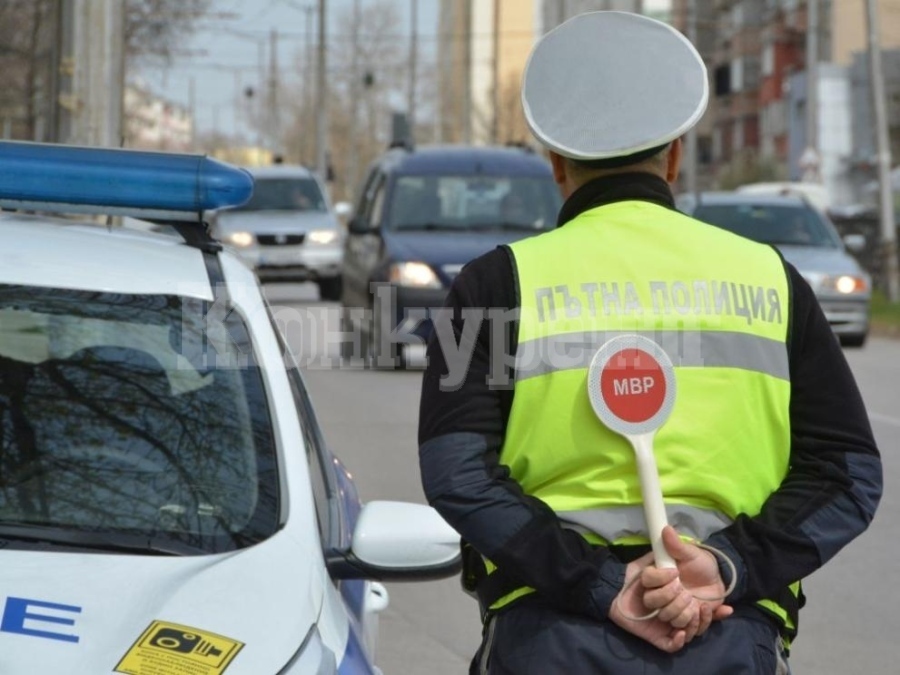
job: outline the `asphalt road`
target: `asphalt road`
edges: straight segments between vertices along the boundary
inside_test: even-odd
[[[854,672],[875,675],[889,675],[900,671],[900,643],[896,634],[900,589],[893,575],[898,569],[897,558],[900,553],[900,417],[900,341],[872,338],[865,348],[846,352],[861,388],[883,456],[886,487],[880,509],[870,529],[822,569],[803,583],[808,601],[801,615],[801,632],[791,657],[793,675],[843,675]],[[337,306],[317,303],[314,286],[271,286],[266,291],[277,315],[285,318],[289,342],[301,364],[329,445],[355,475],[363,500],[394,499],[424,502],[418,475],[416,438],[420,373],[349,370],[336,367],[336,345],[329,346],[328,334],[337,332]],[[388,585],[391,602],[381,619],[379,664],[386,675],[457,675],[467,672],[468,662],[478,643],[480,627],[474,602],[461,592],[456,578],[437,582]]]

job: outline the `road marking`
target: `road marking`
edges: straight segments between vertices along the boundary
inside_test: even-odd
[[[900,419],[879,413],[869,412],[870,419],[874,421],[879,422],[893,426],[900,427]]]

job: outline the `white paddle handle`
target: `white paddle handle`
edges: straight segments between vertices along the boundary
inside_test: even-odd
[[[653,434],[643,434],[630,437],[635,453],[641,487],[645,520],[655,559],[655,566],[663,568],[673,568],[677,565],[666,550],[662,540],[662,531],[668,523],[657,467],[653,450]]]

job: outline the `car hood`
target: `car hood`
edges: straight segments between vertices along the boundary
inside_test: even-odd
[[[383,236],[391,258],[398,261],[420,261],[435,266],[464,264],[498,246],[542,233],[540,230],[525,231],[484,230],[471,232],[443,231],[385,232]]]
[[[333,229],[337,227],[336,221],[332,214],[322,212],[248,211],[246,212],[225,212],[218,214],[215,220],[215,228],[218,232],[225,233],[244,231],[256,234],[269,234],[307,232],[318,229]]]
[[[283,532],[263,543],[237,552],[209,556],[169,557],[2,550],[0,557],[4,577],[5,607],[0,625],[0,673],[7,675],[34,675],[38,673],[112,673],[119,663],[123,673],[219,673],[226,669],[228,675],[256,675],[279,672],[291,658],[317,618],[323,602],[324,581],[308,561],[316,558]]]
[[[862,269],[856,260],[842,249],[817,247],[784,245],[778,247],[785,259],[793,265],[803,274],[817,274],[830,275],[853,274],[858,275],[862,273]]]

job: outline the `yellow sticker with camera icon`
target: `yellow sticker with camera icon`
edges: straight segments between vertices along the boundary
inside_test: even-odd
[[[221,675],[245,644],[220,635],[182,625],[154,620],[115,667],[114,672],[130,675]]]

